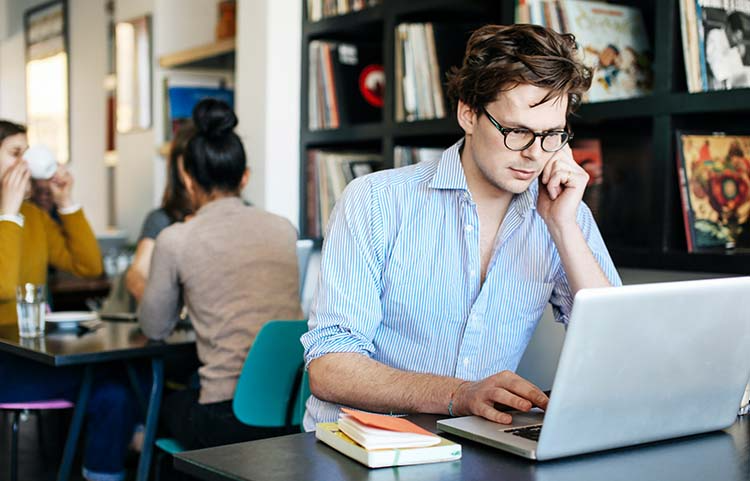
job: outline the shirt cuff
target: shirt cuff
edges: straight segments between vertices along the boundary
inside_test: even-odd
[[[24,227],[24,216],[21,214],[0,214],[0,221],[7,221],[12,222],[18,225],[22,228]]]
[[[67,215],[72,214],[81,210],[81,205],[79,204],[74,204],[70,206],[65,208],[58,208],[57,210],[59,214],[63,215]]]

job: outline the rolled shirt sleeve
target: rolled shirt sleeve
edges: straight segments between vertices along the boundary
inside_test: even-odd
[[[622,282],[611,258],[592,214],[588,206],[581,202],[577,214],[577,222],[593,255],[607,278],[613,286],[621,286]],[[567,326],[573,306],[574,297],[568,279],[561,262],[560,262],[550,302],[552,306],[555,320]]]
[[[373,339],[383,317],[381,302],[383,257],[384,252],[381,208],[367,178],[363,177],[355,180],[348,186],[333,211],[323,248],[318,288],[311,309],[309,323],[310,331],[301,337],[305,352],[306,365],[316,358],[335,352],[353,352],[371,356],[375,351]]]

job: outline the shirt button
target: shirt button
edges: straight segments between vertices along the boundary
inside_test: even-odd
[[[469,271],[471,277],[474,277],[476,275],[476,271],[473,269],[471,269],[470,272]]]
[[[470,224],[465,226],[465,230],[468,234],[469,233],[473,232],[474,229],[472,225],[471,226]]]
[[[469,358],[467,357],[466,356],[463,360],[463,364],[464,366],[468,366],[470,362]]]

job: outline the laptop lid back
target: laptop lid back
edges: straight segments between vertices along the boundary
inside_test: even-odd
[[[581,290],[576,297],[537,451],[537,459],[547,459],[665,439],[725,428],[733,423],[750,373],[750,277],[744,277]]]

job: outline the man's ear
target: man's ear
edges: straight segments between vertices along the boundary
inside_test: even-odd
[[[457,107],[457,120],[459,124],[464,131],[466,135],[472,135],[475,128],[478,117],[477,114],[472,107],[460,100],[459,99]]]

